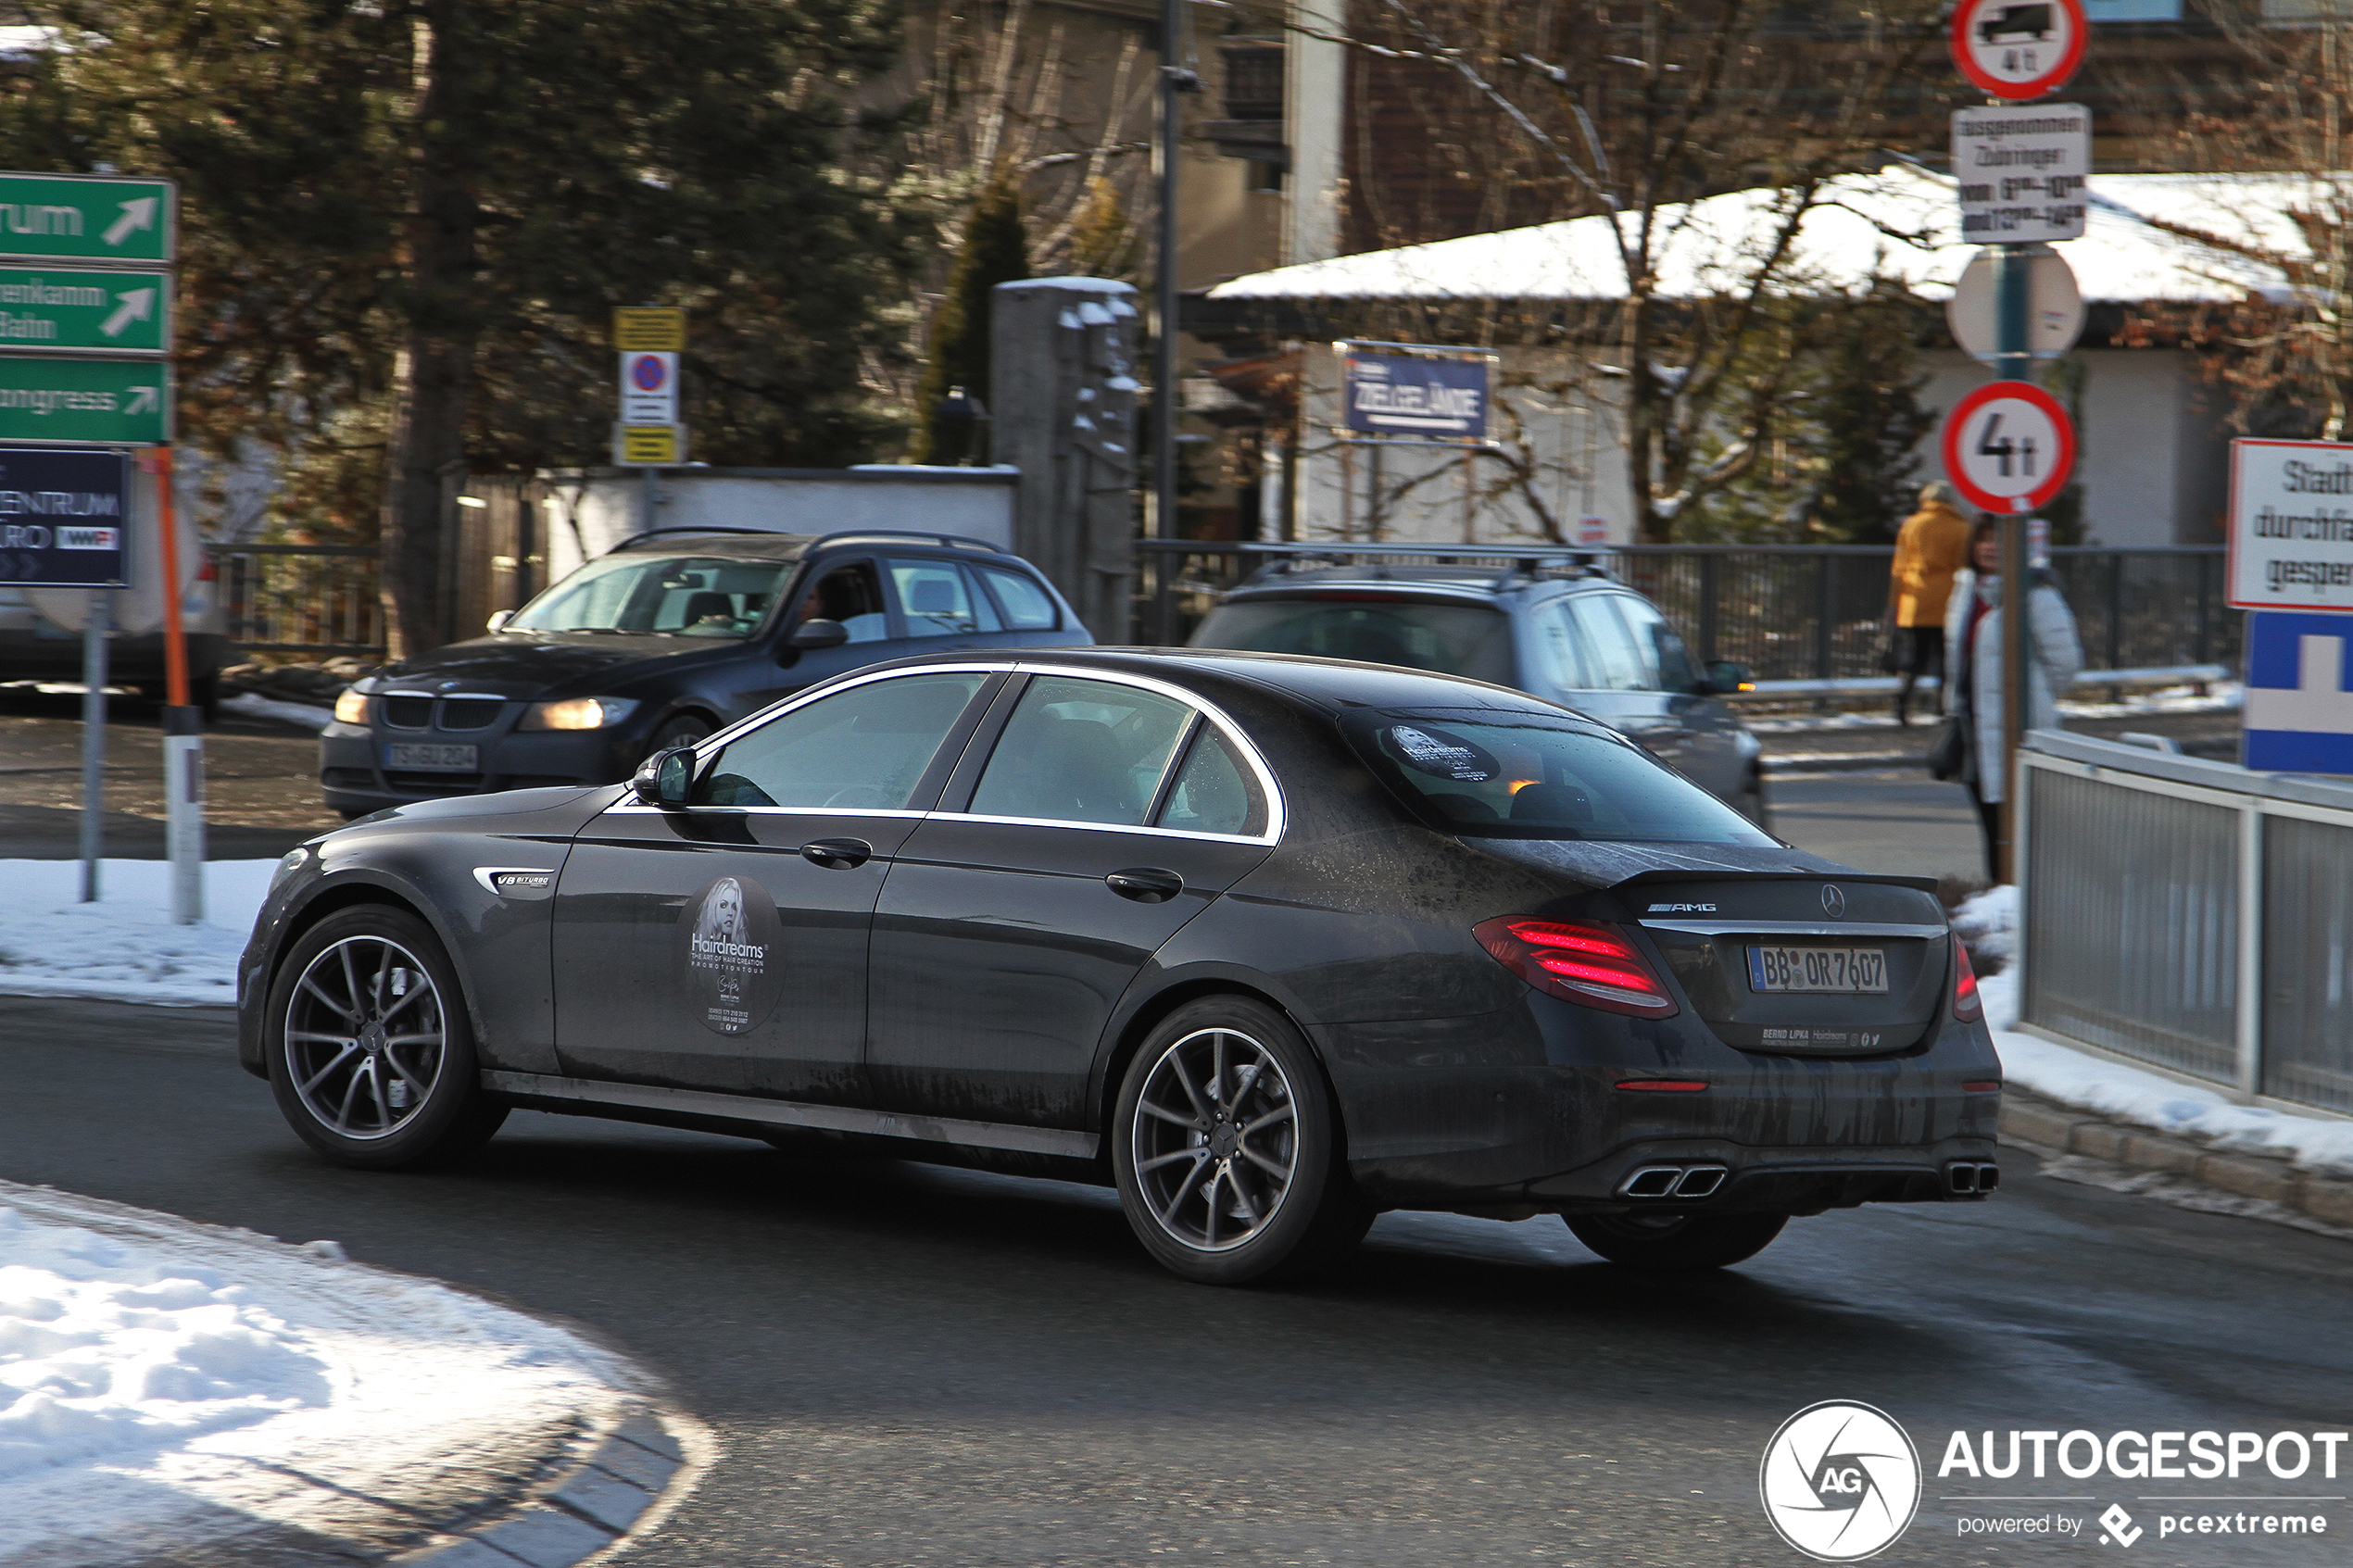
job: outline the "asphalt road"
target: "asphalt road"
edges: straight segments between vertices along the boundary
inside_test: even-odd
[[[1857,869],[1884,873],[1924,875],[1982,884],[1987,881],[1980,825],[1972,801],[1961,785],[1933,781],[1921,771],[1830,773],[1795,777],[1767,775],[1767,794],[1772,832],[1800,847]]]
[[[742,1141],[524,1114],[471,1166],[441,1174],[362,1175],[321,1165],[281,1125],[265,1087],[233,1067],[226,1018],[212,1012],[0,997],[0,1174],[302,1240],[332,1236],[365,1261],[434,1276],[589,1326],[656,1366],[724,1444],[720,1465],[633,1562],[673,1568],[724,1565],[1551,1564],[1742,1565],[1802,1562],[1768,1534],[1755,1497],[1759,1453],[1783,1418],[1826,1398],[1871,1401],[1905,1423],[1931,1467],[1921,1518],[1885,1562],[1952,1564],[2099,1554],[2095,1526],[2070,1547],[1958,1537],[1957,1492],[2084,1493],[2144,1512],[2148,1482],[1939,1483],[1933,1469],[1953,1429],[2345,1429],[2353,1361],[2343,1325],[2353,1245],[2042,1178],[2013,1152],[2000,1198],[1985,1205],[1889,1207],[1803,1220],[1751,1264],[1702,1278],[1650,1279],[1592,1260],[1556,1222],[1390,1215],[1344,1273],[1315,1288],[1227,1291],[1183,1285],[1148,1264],[1106,1192],[875,1160],[792,1159]],[[2353,1513],[2335,1504],[2334,1539],[2184,1550],[2149,1532],[2130,1560],[2158,1563],[2334,1563]],[[2344,1494],[2353,1486],[2263,1480],[2206,1491]]]

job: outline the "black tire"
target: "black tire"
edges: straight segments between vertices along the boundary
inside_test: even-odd
[[[1666,1271],[1690,1271],[1728,1266],[1756,1255],[1780,1233],[1790,1216],[1772,1212],[1721,1215],[1656,1216],[1625,1215],[1565,1215],[1567,1225],[1586,1247],[1610,1261],[1629,1267]]]
[[[713,725],[700,715],[689,712],[672,715],[657,725],[644,755],[648,759],[668,749],[695,745],[713,732]]]
[[[1196,1283],[1233,1286],[1307,1277],[1344,1257],[1361,1241],[1374,1216],[1348,1177],[1337,1115],[1319,1065],[1298,1031],[1274,1009],[1242,997],[1214,997],[1185,1005],[1162,1022],[1140,1047],[1126,1073],[1112,1127],[1114,1173],[1129,1223],[1147,1251],[1169,1271]]]
[[[509,1110],[482,1093],[467,1008],[454,968],[432,929],[409,911],[381,905],[363,905],[335,912],[301,935],[285,956],[271,990],[263,1025],[264,1056],[279,1107],[296,1135],[328,1160],[354,1169],[388,1170],[447,1162],[472,1152],[496,1133]]]

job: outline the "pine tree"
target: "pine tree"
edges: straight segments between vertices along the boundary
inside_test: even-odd
[[[1086,203],[1075,221],[1069,242],[1070,265],[1075,275],[1134,282],[1139,239],[1110,180],[1099,177],[1090,182]]]
[[[354,423],[382,431],[384,445],[348,458],[384,470],[384,582],[396,653],[439,641],[443,490],[455,472],[604,462],[614,406],[610,307],[656,300],[690,308],[685,410],[698,459],[751,465],[837,464],[871,451],[889,432],[863,389],[862,355],[886,342],[875,274],[904,260],[885,201],[845,174],[846,93],[888,65],[898,8],[880,0],[403,0],[363,6],[337,0],[35,0],[19,19],[57,29],[63,43],[0,100],[0,159],[9,168],[79,172],[98,163],[179,181],[183,216],[181,315],[182,425],[187,438],[220,451],[262,439],[315,470]]]
[[[1811,521],[1817,540],[1856,544],[1889,544],[1916,500],[1919,444],[1936,424],[1935,413],[1922,408],[1916,396],[1928,378],[1915,373],[1912,337],[1916,307],[1885,289],[1848,305],[1818,374],[1810,413],[1818,431],[1818,495]]]
[[[1021,281],[1030,276],[1018,184],[1002,171],[979,193],[968,215],[964,235],[933,321],[930,352],[917,395],[917,434],[909,450],[912,461],[953,460],[967,454],[963,444],[973,437],[936,417],[937,404],[958,386],[984,403],[988,396],[990,367],[991,291],[998,283]]]

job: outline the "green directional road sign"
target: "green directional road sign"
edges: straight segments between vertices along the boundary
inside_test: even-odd
[[[103,445],[166,444],[172,439],[173,383],[169,362],[155,360],[94,359],[0,357],[0,444]]]
[[[0,353],[32,350],[113,355],[157,355],[170,351],[170,311],[173,295],[171,274],[160,271],[81,270],[0,267]]]
[[[170,182],[95,176],[65,176],[0,171],[0,257],[31,260],[73,259],[138,263],[170,262],[176,250],[176,189]]]

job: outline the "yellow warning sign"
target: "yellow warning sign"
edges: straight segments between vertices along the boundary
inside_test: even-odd
[[[676,424],[619,426],[615,459],[618,466],[678,466],[684,464],[684,427]]]
[[[676,353],[684,350],[686,334],[686,313],[683,307],[617,307],[613,313],[612,333],[614,349],[623,352]]]

